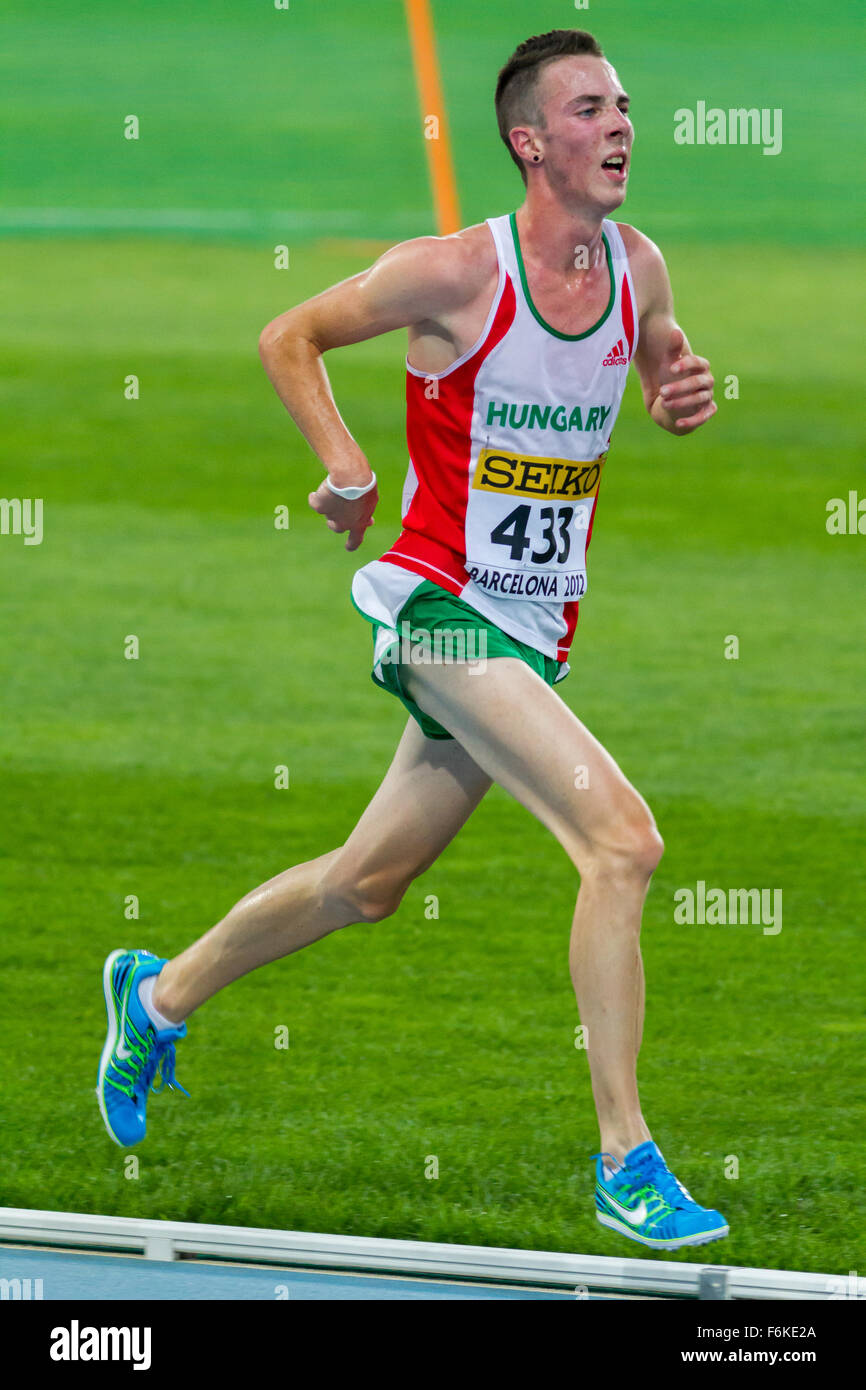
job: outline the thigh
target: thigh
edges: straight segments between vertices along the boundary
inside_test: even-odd
[[[398,881],[407,881],[430,866],[458,832],[488,790],[492,781],[462,746],[456,741],[427,739],[413,719],[409,720],[385,777],[342,849],[337,852],[340,874],[352,877],[384,874]]]
[[[509,657],[489,659],[482,673],[464,666],[427,664],[404,668],[413,699],[447,729],[484,772],[516,798],[552,831],[579,867],[583,851],[614,848],[621,840],[623,825],[643,826],[654,823],[645,801],[625,777],[614,760],[553,689],[522,660]]]

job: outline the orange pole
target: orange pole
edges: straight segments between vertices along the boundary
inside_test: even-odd
[[[452,154],[439,68],[436,51],[430,0],[404,0],[422,119],[425,123],[425,137],[438,233],[447,235],[460,230],[461,222]],[[427,136],[426,121],[431,115],[439,123],[435,139]]]

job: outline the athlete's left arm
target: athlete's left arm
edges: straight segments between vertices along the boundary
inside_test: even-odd
[[[672,289],[666,265],[657,245],[633,228],[629,228],[627,248],[639,304],[639,341],[634,360],[640,379],[646,409],[655,423],[669,432],[680,435],[690,433],[713,417],[718,408],[713,399],[714,381],[708,360],[693,353],[682,330],[675,321]]]

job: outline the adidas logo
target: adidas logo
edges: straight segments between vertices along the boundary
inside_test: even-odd
[[[621,338],[613,347],[608,354],[603,360],[602,366],[621,366],[628,365],[628,358],[625,354],[625,346]]]

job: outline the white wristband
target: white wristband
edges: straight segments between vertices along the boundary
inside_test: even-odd
[[[336,486],[331,482],[330,477],[326,476],[325,482],[330,491],[336,495],[347,500],[356,500],[368,493],[376,486],[376,476],[374,472],[371,480],[366,486],[350,486],[341,488]]]

